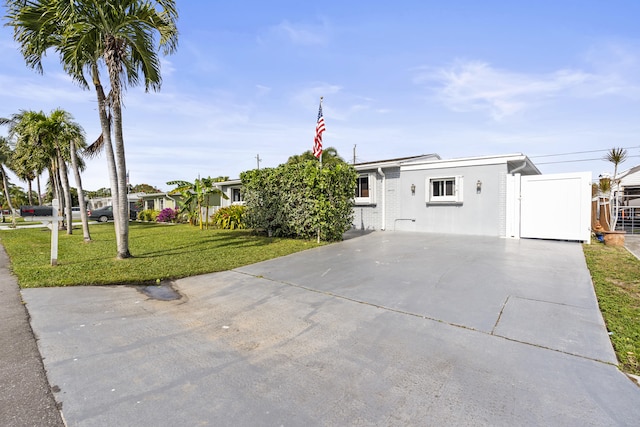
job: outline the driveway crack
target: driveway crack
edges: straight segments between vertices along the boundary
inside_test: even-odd
[[[502,306],[499,314],[493,328],[492,329],[490,335],[494,335],[494,333],[501,319],[501,317],[508,302],[510,297],[510,294],[505,300]]]

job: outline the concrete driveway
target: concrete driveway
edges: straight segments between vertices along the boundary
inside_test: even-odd
[[[84,287],[22,290],[51,384],[69,426],[330,425],[637,425],[640,418],[640,389],[615,367],[615,357],[598,308],[580,245],[575,243],[444,235],[379,232],[232,271],[182,279],[173,284],[183,297],[172,301],[156,300],[130,287]]]

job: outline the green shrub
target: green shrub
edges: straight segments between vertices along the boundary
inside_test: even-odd
[[[241,205],[232,205],[232,206],[220,208],[211,216],[211,220],[217,228],[224,229],[245,229],[246,225],[244,221],[245,207]]]
[[[155,222],[159,214],[158,210],[149,209],[145,209],[145,210],[138,212],[137,219],[141,221]]]
[[[356,186],[357,173],[352,166],[343,162],[327,166],[321,167],[317,161],[310,160],[292,164],[284,164],[274,168],[257,169],[241,173],[246,211],[245,220],[248,227],[265,230],[269,235],[290,237],[313,238],[319,231],[321,240],[333,241],[342,239],[342,235],[351,227],[353,216],[354,190]]]

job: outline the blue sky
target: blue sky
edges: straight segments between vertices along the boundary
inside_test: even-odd
[[[168,180],[225,175],[236,179],[242,171],[257,167],[256,154],[262,159],[260,167],[273,167],[312,147],[319,97],[323,95],[326,130],[323,145],[336,147],[344,159],[352,160],[354,144],[358,162],[432,153],[448,158],[517,153],[528,154],[543,173],[591,171],[595,177],[614,168],[601,158],[610,147],[629,147],[629,157],[622,170],[640,163],[640,4],[637,0],[475,1],[382,1],[356,2],[327,0],[320,2],[280,1],[178,1],[180,39],[177,53],[162,60],[163,87],[159,93],[146,93],[140,88],[129,88],[125,96],[124,135],[131,184],[147,183],[169,191]],[[0,116],[5,117],[22,109],[50,111],[58,106],[70,112],[86,131],[88,140],[93,141],[100,133],[94,92],[82,90],[65,75],[53,51],[46,57],[44,76],[26,67],[8,27],[0,27]],[[83,177],[85,188],[92,190],[109,186],[104,157],[89,161]],[[549,155],[582,152],[586,153],[557,156]]]

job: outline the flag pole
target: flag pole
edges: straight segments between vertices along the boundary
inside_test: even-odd
[[[315,143],[318,144],[319,139],[319,167],[321,171],[323,164],[322,159],[322,134],[324,131],[324,120],[322,112],[322,108],[323,96],[321,96],[320,99],[318,122],[316,126],[316,139]],[[320,224],[318,224],[317,235],[317,242],[319,245],[320,241],[321,233]],[[322,119],[322,124],[320,129],[318,126],[320,123],[320,119]],[[315,150],[315,145],[314,148]]]
[[[322,169],[323,162],[322,161],[322,152],[321,150],[319,158],[320,164],[320,169]],[[320,110],[322,110],[323,96],[321,96],[320,99]],[[318,236],[318,243],[319,241],[319,234]]]

